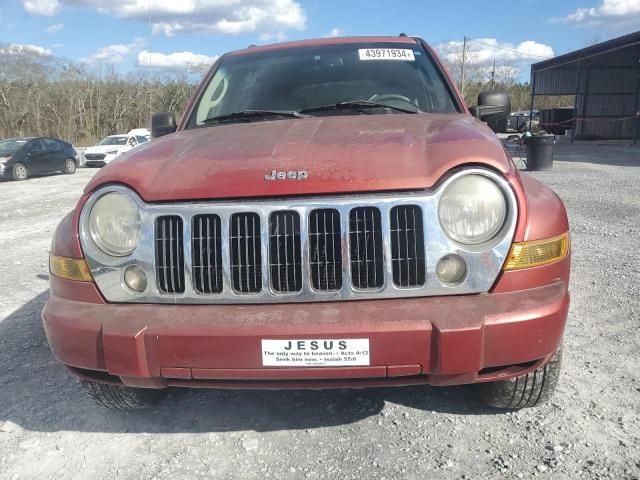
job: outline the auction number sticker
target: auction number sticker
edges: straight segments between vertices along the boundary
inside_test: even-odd
[[[415,61],[414,53],[412,49],[377,48],[376,48],[372,49],[359,49],[358,52],[360,60],[387,60],[410,61]]]
[[[315,339],[293,340],[278,340],[262,339],[262,362],[264,366],[306,367],[311,366],[368,366],[370,361],[369,356],[369,339]]]

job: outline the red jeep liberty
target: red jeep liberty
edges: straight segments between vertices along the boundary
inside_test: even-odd
[[[469,109],[434,51],[420,39],[401,36],[321,39],[249,48],[223,55],[204,78],[178,126],[170,113],[155,114],[152,123],[154,140],[107,165],[90,181],[75,211],[64,218],[54,236],[50,260],[50,297],[43,312],[44,326],[54,355],[79,377],[90,395],[107,407],[129,410],[155,402],[171,386],[238,389],[353,388],[380,386],[473,384],[487,404],[505,408],[530,407],[550,397],[559,376],[562,340],[569,303],[570,250],[566,211],[560,199],[539,181],[520,173],[496,136],[483,121],[504,118],[511,108],[506,94],[482,93],[478,105]]]

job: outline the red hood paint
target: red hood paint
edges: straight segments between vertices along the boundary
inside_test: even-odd
[[[129,185],[146,201],[152,202],[206,199],[239,198],[425,189],[433,186],[445,172],[458,165],[471,163],[488,165],[506,174],[512,171],[512,165],[496,136],[482,123],[467,114],[387,114],[314,117],[299,119],[233,124],[181,131],[153,141],[135,149],[103,168],[86,187],[88,193],[103,184],[115,182]],[[264,180],[273,171],[308,171],[306,180]]]

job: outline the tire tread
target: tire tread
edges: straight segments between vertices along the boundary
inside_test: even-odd
[[[163,390],[141,389],[87,381],[81,381],[82,386],[90,397],[97,403],[106,408],[116,410],[133,410],[145,408],[154,405],[160,401],[167,393]]]
[[[552,396],[558,381],[562,360],[562,351],[561,346],[547,363],[532,372],[510,380],[482,383],[475,386],[481,399],[489,406],[505,409],[518,409],[532,407],[547,402]]]

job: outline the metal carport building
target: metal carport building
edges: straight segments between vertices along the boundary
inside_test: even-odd
[[[640,31],[531,65],[532,111],[536,96],[545,95],[575,95],[573,118],[569,126],[572,130],[572,138],[587,139],[633,139],[637,142],[640,137]]]

